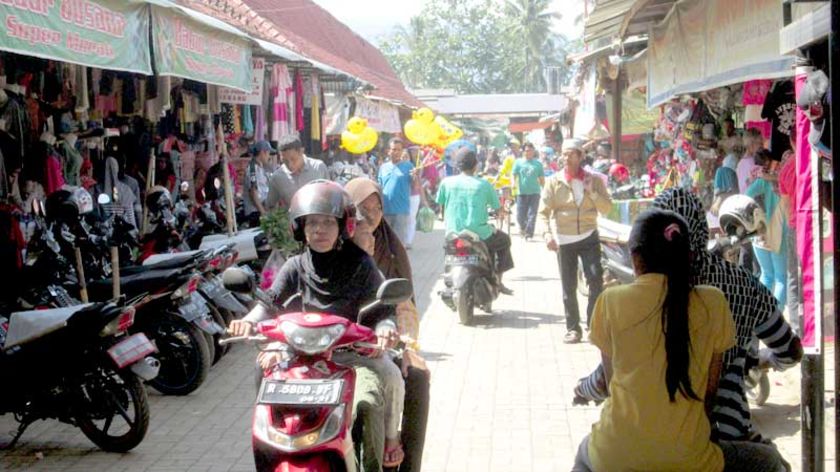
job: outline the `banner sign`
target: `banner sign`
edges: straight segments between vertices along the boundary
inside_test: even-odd
[[[573,137],[580,137],[586,136],[596,127],[596,97],[597,75],[594,62],[587,66],[587,69],[584,73],[584,80],[579,94],[575,97],[578,103],[575,109],[573,128]]]
[[[402,129],[400,121],[398,108],[390,103],[378,100],[372,100],[360,97],[356,97],[356,107],[353,115],[367,119],[369,126],[380,132],[393,133],[401,133]]]
[[[650,29],[648,53],[648,107],[659,105],[676,95],[701,91],[755,79],[771,79],[791,76],[794,57],[782,56],[779,51],[779,31],[782,27],[782,13],[777,0],[709,0],[702,2],[679,2],[661,25]]]
[[[812,150],[808,139],[811,123],[806,114],[797,106],[796,111],[796,166],[797,174],[795,206],[794,210],[797,252],[800,261],[801,275],[801,332],[800,336],[805,354],[820,354],[822,331],[822,259],[820,222],[821,210],[819,191],[820,185],[820,164],[818,154]],[[796,72],[795,89],[797,98],[804,87],[809,67],[799,67]]]
[[[161,75],[175,76],[194,80],[205,83],[225,86],[248,92],[252,90],[251,48],[245,39],[208,26],[175,9],[152,6],[153,50],[157,72]]]
[[[0,49],[19,54],[112,70],[125,71],[151,75],[148,32],[149,28],[148,5],[138,1],[111,0],[0,0]]]
[[[251,86],[251,90],[247,92],[227,87],[219,87],[219,98],[220,102],[241,105],[261,105],[262,101],[265,76],[265,58],[251,58],[251,65],[252,75]]]

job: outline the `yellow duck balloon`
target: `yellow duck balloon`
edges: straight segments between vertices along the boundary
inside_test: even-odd
[[[341,144],[344,149],[353,154],[361,154],[372,150],[376,145],[378,141],[378,134],[375,129],[369,127],[366,119],[358,117],[353,117],[348,121],[347,128],[341,135]]]

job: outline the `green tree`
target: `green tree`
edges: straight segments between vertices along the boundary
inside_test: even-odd
[[[525,82],[524,89],[533,89],[537,85],[544,85],[542,71],[552,57],[545,54],[554,54],[560,42],[558,35],[554,34],[551,29],[554,22],[560,19],[560,14],[549,11],[552,4],[550,0],[507,0],[505,4],[505,14],[510,19],[509,34],[524,39],[524,64],[523,71]]]
[[[505,93],[546,91],[546,71],[552,67],[553,77],[566,77],[565,56],[569,43],[565,38],[551,31],[551,23],[558,16],[546,11],[548,0],[517,0],[504,3],[499,0],[427,0],[422,11],[406,25],[395,29],[393,33],[381,39],[379,46],[405,84],[412,88],[451,88],[460,93]],[[526,22],[516,8],[517,5],[537,12]]]

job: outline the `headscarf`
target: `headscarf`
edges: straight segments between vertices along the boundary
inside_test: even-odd
[[[386,278],[404,278],[412,281],[412,275],[410,262],[406,251],[398,237],[383,218],[378,227],[373,230],[375,241],[374,260],[377,266]],[[353,202],[357,207],[371,195],[376,194],[382,205],[382,194],[379,185],[374,181],[365,177],[361,177],[350,180],[344,187]]]
[[[673,211],[683,217],[688,224],[691,250],[695,266],[695,284],[712,286],[722,291],[728,301],[736,326],[736,345],[724,354],[723,369],[712,418],[721,439],[744,439],[753,434],[749,407],[744,391],[745,361],[754,335],[763,340],[773,352],[780,367],[785,368],[795,364],[793,345],[795,336],[777,308],[777,303],[771,292],[750,272],[707,251],[708,227],[701,201],[696,195],[683,188],[672,188],[660,193],[654,201],[653,207]]]

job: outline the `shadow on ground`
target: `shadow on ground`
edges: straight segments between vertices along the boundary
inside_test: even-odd
[[[516,329],[532,329],[544,324],[556,324],[563,319],[556,315],[551,314],[505,310],[494,311],[493,314],[485,314],[477,309],[473,319],[473,324],[474,328],[489,329],[509,328]]]
[[[762,435],[771,439],[775,438],[792,436],[798,433],[801,428],[801,418],[799,405],[786,405],[780,404],[768,403],[760,407],[752,407],[751,411],[754,421],[758,426],[759,431]]]

